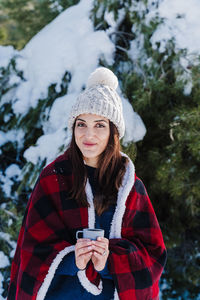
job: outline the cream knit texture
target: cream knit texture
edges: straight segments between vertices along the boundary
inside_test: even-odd
[[[78,116],[82,114],[86,114],[90,113],[105,117],[111,121],[117,127],[119,134],[119,138],[124,137],[125,127],[122,109],[122,103],[120,98],[115,89],[116,89],[118,84],[118,80],[112,71],[106,68],[100,67],[95,70],[89,77],[86,89],[78,96],[76,101],[71,111],[68,121],[68,129],[72,130],[74,122]]]

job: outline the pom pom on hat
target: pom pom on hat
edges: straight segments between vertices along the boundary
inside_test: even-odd
[[[117,90],[116,89],[118,85],[118,80],[114,73],[110,70],[104,67],[99,67],[92,73],[90,75],[88,79],[87,86],[85,87],[90,88],[96,85],[106,85],[115,90]]]

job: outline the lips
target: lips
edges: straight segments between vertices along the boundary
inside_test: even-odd
[[[83,142],[84,146],[88,146],[88,147],[96,145],[97,144],[93,143],[84,142],[84,144]]]

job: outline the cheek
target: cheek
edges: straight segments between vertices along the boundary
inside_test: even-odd
[[[102,142],[106,145],[107,145],[109,139],[110,133],[109,131],[102,133],[101,138]]]
[[[75,139],[80,137],[81,136],[81,132],[80,128],[76,127],[75,128],[74,133]]]

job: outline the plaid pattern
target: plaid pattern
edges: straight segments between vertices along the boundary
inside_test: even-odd
[[[127,300],[146,300],[159,299],[159,288],[158,284],[166,261],[166,251],[163,240],[161,231],[151,203],[144,186],[140,179],[136,177],[135,183],[130,193],[126,202],[126,208],[122,225],[122,239],[111,239],[110,241],[109,270],[113,277],[118,293],[120,299]]]
[[[54,262],[61,252],[71,248],[76,242],[75,234],[77,230],[88,227],[88,208],[80,207],[75,201],[69,200],[68,194],[69,188],[73,183],[72,167],[66,153],[59,157],[52,163],[43,170],[36,184],[28,203],[20,232],[16,251],[12,265],[10,285],[7,300],[39,300],[45,297],[38,297],[38,292]],[[158,282],[165,264],[166,254],[161,232],[154,212],[142,182],[137,178],[126,201],[126,209],[123,218],[121,234],[123,239],[116,239],[114,238],[110,240],[110,254],[108,264],[116,286],[120,300],[133,299],[139,299],[143,300],[158,299]],[[100,277],[91,264],[89,264],[86,274],[90,282],[98,286]]]

